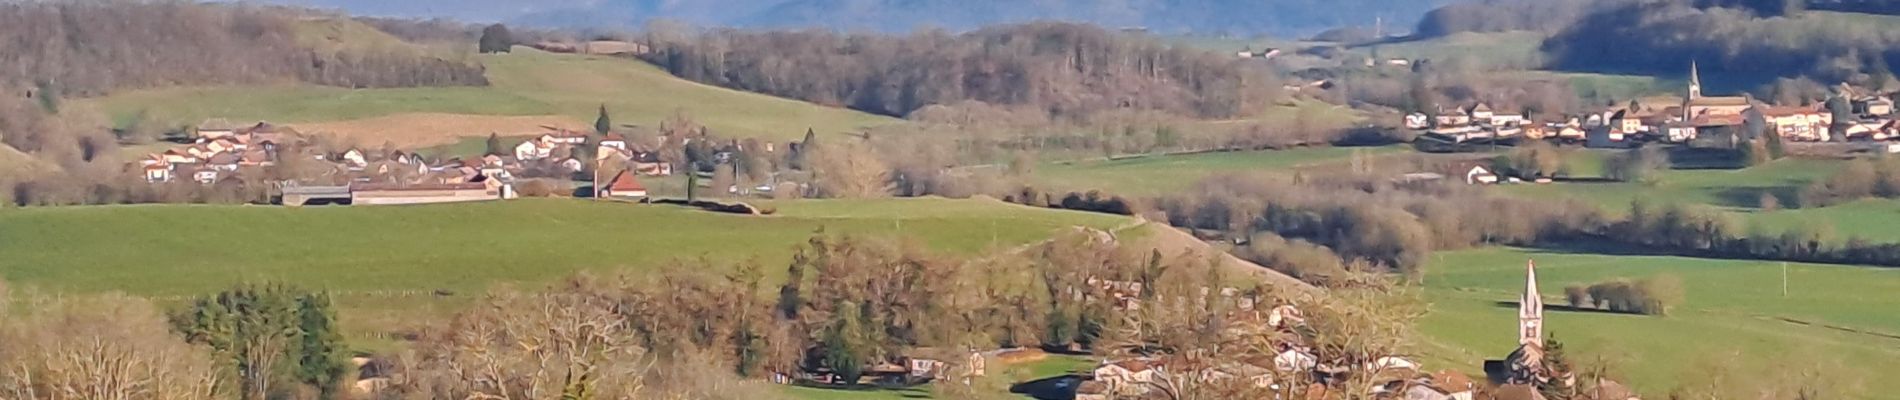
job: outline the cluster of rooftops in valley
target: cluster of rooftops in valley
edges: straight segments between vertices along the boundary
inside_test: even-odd
[[[1638,141],[1685,143],[1706,135],[1724,135],[1733,138],[1749,134],[1746,127],[1750,118],[1759,117],[1765,131],[1787,140],[1817,142],[1830,140],[1830,129],[1837,125],[1845,126],[1842,138],[1852,141],[1884,141],[1900,139],[1900,125],[1893,117],[1896,102],[1888,95],[1861,90],[1842,84],[1835,95],[1849,101],[1853,116],[1851,121],[1836,121],[1836,115],[1822,103],[1798,106],[1770,106],[1745,96],[1704,96],[1697,68],[1692,63],[1689,84],[1679,103],[1653,106],[1637,103],[1590,113],[1564,117],[1559,121],[1537,121],[1520,114],[1497,112],[1489,104],[1479,103],[1431,115],[1416,113],[1403,117],[1406,128],[1425,132],[1424,138],[1456,143],[1476,140],[1516,138],[1561,140],[1585,143],[1589,147],[1627,147]]]
[[[431,158],[416,152],[394,149],[368,150],[360,148],[322,149],[313,137],[289,127],[262,122],[237,127],[221,119],[211,119],[197,125],[193,141],[142,157],[134,166],[148,183],[191,182],[206,185],[250,181],[267,182],[276,187],[285,205],[320,204],[406,204],[514,198],[514,184],[523,174],[565,178],[580,175],[590,167],[610,163],[618,167],[613,175],[580,178],[602,182],[599,195],[626,198],[645,198],[648,192],[636,176],[671,176],[673,165],[661,161],[653,147],[631,142],[620,134],[593,135],[550,127],[543,133],[513,146],[511,154],[485,154],[467,157]],[[314,173],[301,179],[273,179],[287,174],[264,174],[265,167],[285,166],[299,162]],[[582,148],[592,149],[593,159],[583,159]]]

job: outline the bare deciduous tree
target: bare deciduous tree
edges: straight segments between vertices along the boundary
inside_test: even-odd
[[[813,176],[813,186],[819,196],[835,198],[878,198],[890,196],[892,192],[891,171],[887,164],[866,146],[844,141],[839,141],[816,146],[808,150],[807,162]]]
[[[127,400],[188,400],[220,397],[224,382],[219,380],[209,349],[189,345],[170,334],[162,315],[144,300],[115,295],[92,297],[48,297],[28,295],[20,314],[0,314],[0,397],[24,400],[112,399]]]

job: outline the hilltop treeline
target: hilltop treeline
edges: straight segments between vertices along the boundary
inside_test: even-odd
[[[1451,4],[1426,13],[1415,29],[1414,35],[1420,37],[1439,37],[1461,32],[1545,31],[1555,31],[1566,27],[1594,11],[1627,2],[1623,0],[1478,0]]]
[[[1562,240],[1601,229],[1604,217],[1592,207],[1574,204],[1541,202],[1494,196],[1453,184],[1397,184],[1381,178],[1343,177],[1288,182],[1277,178],[1226,174],[1203,181],[1189,194],[1161,198],[1156,205],[1172,225],[1218,233],[1250,243],[1238,249],[1236,254],[1308,281],[1325,284],[1345,274],[1351,261],[1363,261],[1417,277],[1432,251],[1490,244],[1529,245]]]
[[[480,65],[395,51],[319,51],[299,44],[296,11],[226,4],[207,5],[184,2],[103,1],[99,2],[11,2],[0,5],[0,36],[10,40],[0,41],[0,80],[15,84],[50,83],[47,88],[69,95],[95,95],[117,90],[180,84],[221,84],[296,81],[348,87],[390,87],[486,85]]]
[[[903,36],[845,35],[822,31],[716,31],[683,40],[661,43],[645,58],[678,76],[701,82],[901,117],[929,105],[975,100],[993,104],[1033,106],[1054,115],[1085,115],[1096,111],[1123,108],[1151,109],[1204,117],[1229,117],[1241,114],[1251,89],[1272,88],[1231,57],[1134,38],[1087,25],[1059,23],[1036,23],[989,28],[961,35],[930,31]]]
[[[1582,202],[1535,200],[1494,195],[1457,182],[1396,182],[1381,176],[1336,176],[1288,181],[1280,177],[1231,174],[1211,177],[1185,193],[1143,202],[1094,192],[1088,197],[1210,236],[1244,244],[1234,249],[1234,254],[1315,284],[1336,285],[1340,276],[1367,267],[1418,276],[1432,252],[1489,245],[1554,248],[1613,246],[1622,250],[1684,256],[1900,267],[1900,243],[1881,243],[1862,238],[1834,239],[1826,229],[1800,225],[1779,231],[1741,224],[1730,215],[1705,207],[1636,201],[1620,219]],[[1084,207],[1073,209],[1126,213]]]
[[[1788,17],[1766,17],[1754,8],[1699,7],[1681,2],[1635,2],[1594,12],[1543,43],[1543,48],[1557,67],[1587,70],[1604,70],[1670,74],[1684,72],[1691,61],[1699,61],[1705,77],[1713,73],[1782,76],[1807,76],[1827,82],[1844,81],[1878,87],[1892,83],[1891,63],[1900,59],[1900,33],[1881,21],[1844,16],[1797,12]]]

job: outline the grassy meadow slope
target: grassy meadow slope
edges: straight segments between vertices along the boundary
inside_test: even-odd
[[[1844,166],[1845,162],[1836,160],[1790,158],[1751,168],[1735,170],[1666,170],[1652,183],[1578,183],[1500,186],[1496,188],[1507,194],[1546,199],[1579,199],[1595,204],[1610,213],[1619,215],[1627,213],[1633,200],[1642,199],[1658,204],[1675,203],[1708,205],[1730,213],[1743,229],[1756,226],[1776,232],[1797,227],[1818,230],[1837,242],[1856,237],[1876,242],[1900,242],[1900,200],[1870,199],[1830,207],[1800,208],[1798,194],[1803,187],[1816,180],[1823,179]],[[1603,152],[1587,151],[1571,159],[1579,176],[1596,176]],[[1773,194],[1779,203],[1778,209],[1766,210],[1760,208],[1763,193]]]
[[[1094,160],[1044,164],[1034,170],[1034,179],[1043,185],[1064,190],[1086,190],[1099,189],[1112,194],[1139,196],[1163,195],[1189,189],[1205,178],[1224,173],[1250,173],[1255,172],[1286,173],[1299,168],[1346,163],[1354,152],[1362,152],[1367,155],[1396,154],[1404,149],[1397,147],[1350,148],[1346,147],[1319,147],[1272,151],[1226,152],[1131,158],[1112,160]]]
[[[756,217],[712,213],[682,208],[562,199],[525,199],[505,202],[386,207],[112,206],[0,210],[0,277],[16,285],[60,292],[117,291],[175,301],[247,282],[283,282],[336,293],[342,323],[354,347],[371,350],[400,349],[398,336],[464,308],[487,289],[499,285],[536,287],[582,271],[647,271],[677,265],[676,261],[703,259],[718,263],[759,262],[770,280],[781,279],[792,251],[819,230],[834,234],[904,237],[941,252],[970,253],[995,246],[1014,246],[1046,240],[1060,230],[1079,225],[1107,229],[1129,223],[1124,217],[1023,207],[994,201],[930,199],[812,201],[773,202],[781,215]]]
[[[1022,207],[992,201],[928,199],[857,201],[805,201],[773,203],[783,215],[754,217],[710,213],[678,208],[576,200],[526,199],[507,202],[391,207],[124,206],[20,209],[0,212],[0,271],[10,281],[61,290],[100,291],[113,290],[152,295],[186,295],[214,291],[236,282],[276,280],[338,291],[411,290],[445,289],[476,292],[494,282],[541,282],[588,268],[660,268],[670,260],[701,257],[729,262],[751,259],[777,264],[817,229],[843,234],[888,235],[900,232],[942,251],[973,252],[994,245],[1009,246],[1045,239],[1059,228],[1080,225],[1109,229],[1125,220],[1113,216]]]
[[[1891,313],[1900,303],[1900,270],[1845,266],[1790,264],[1787,297],[1782,297],[1782,264],[1771,262],[1561,253],[1518,249],[1483,249],[1445,253],[1432,263],[1425,278],[1426,293],[1433,306],[1418,328],[1432,340],[1467,353],[1438,356],[1472,366],[1485,359],[1500,359],[1515,347],[1516,298],[1522,286],[1524,260],[1536,259],[1541,290],[1548,305],[1563,305],[1563,287],[1617,278],[1637,279],[1667,274],[1682,279],[1688,300],[1665,317],[1547,310],[1547,330],[1579,354],[1590,354],[1579,362],[1613,364],[1633,386],[1654,397],[1680,385],[1728,373],[1762,377],[1780,376],[1793,371],[1816,371],[1828,376],[1828,384],[1865,387],[1868,393],[1889,393],[1900,388],[1900,381],[1880,380],[1873,372],[1900,369],[1900,318]]]
[[[513,54],[475,56],[486,68],[490,87],[374,89],[353,89],[308,85],[186,87],[129,92],[90,100],[121,123],[141,114],[164,127],[191,124],[217,116],[237,122],[261,120],[305,126],[306,130],[333,131],[371,145],[382,143],[380,136],[394,131],[401,144],[427,145],[454,142],[458,136],[484,136],[492,132],[532,130],[549,119],[522,121],[485,118],[496,116],[547,116],[551,119],[591,128],[598,108],[604,103],[617,123],[651,125],[682,112],[722,134],[788,139],[800,137],[808,126],[823,132],[842,132],[896,120],[850,110],[704,85],[679,79],[640,61],[606,57],[554,54],[519,47]],[[441,127],[447,118],[481,121],[490,129],[474,130]],[[346,123],[355,120],[370,120],[365,123]]]
[[[1354,48],[1355,52],[1367,55],[1377,54],[1381,58],[1401,58],[1417,60],[1423,59],[1438,63],[1468,63],[1474,66],[1501,66],[1534,68],[1542,64],[1544,59],[1538,47],[1545,35],[1539,32],[1514,31],[1510,32],[1463,32],[1441,37],[1361,45]]]

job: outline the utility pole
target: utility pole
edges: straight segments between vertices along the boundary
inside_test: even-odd
[[[1782,282],[1782,296],[1786,299],[1789,295],[1789,285],[1788,262],[1781,262]]]

